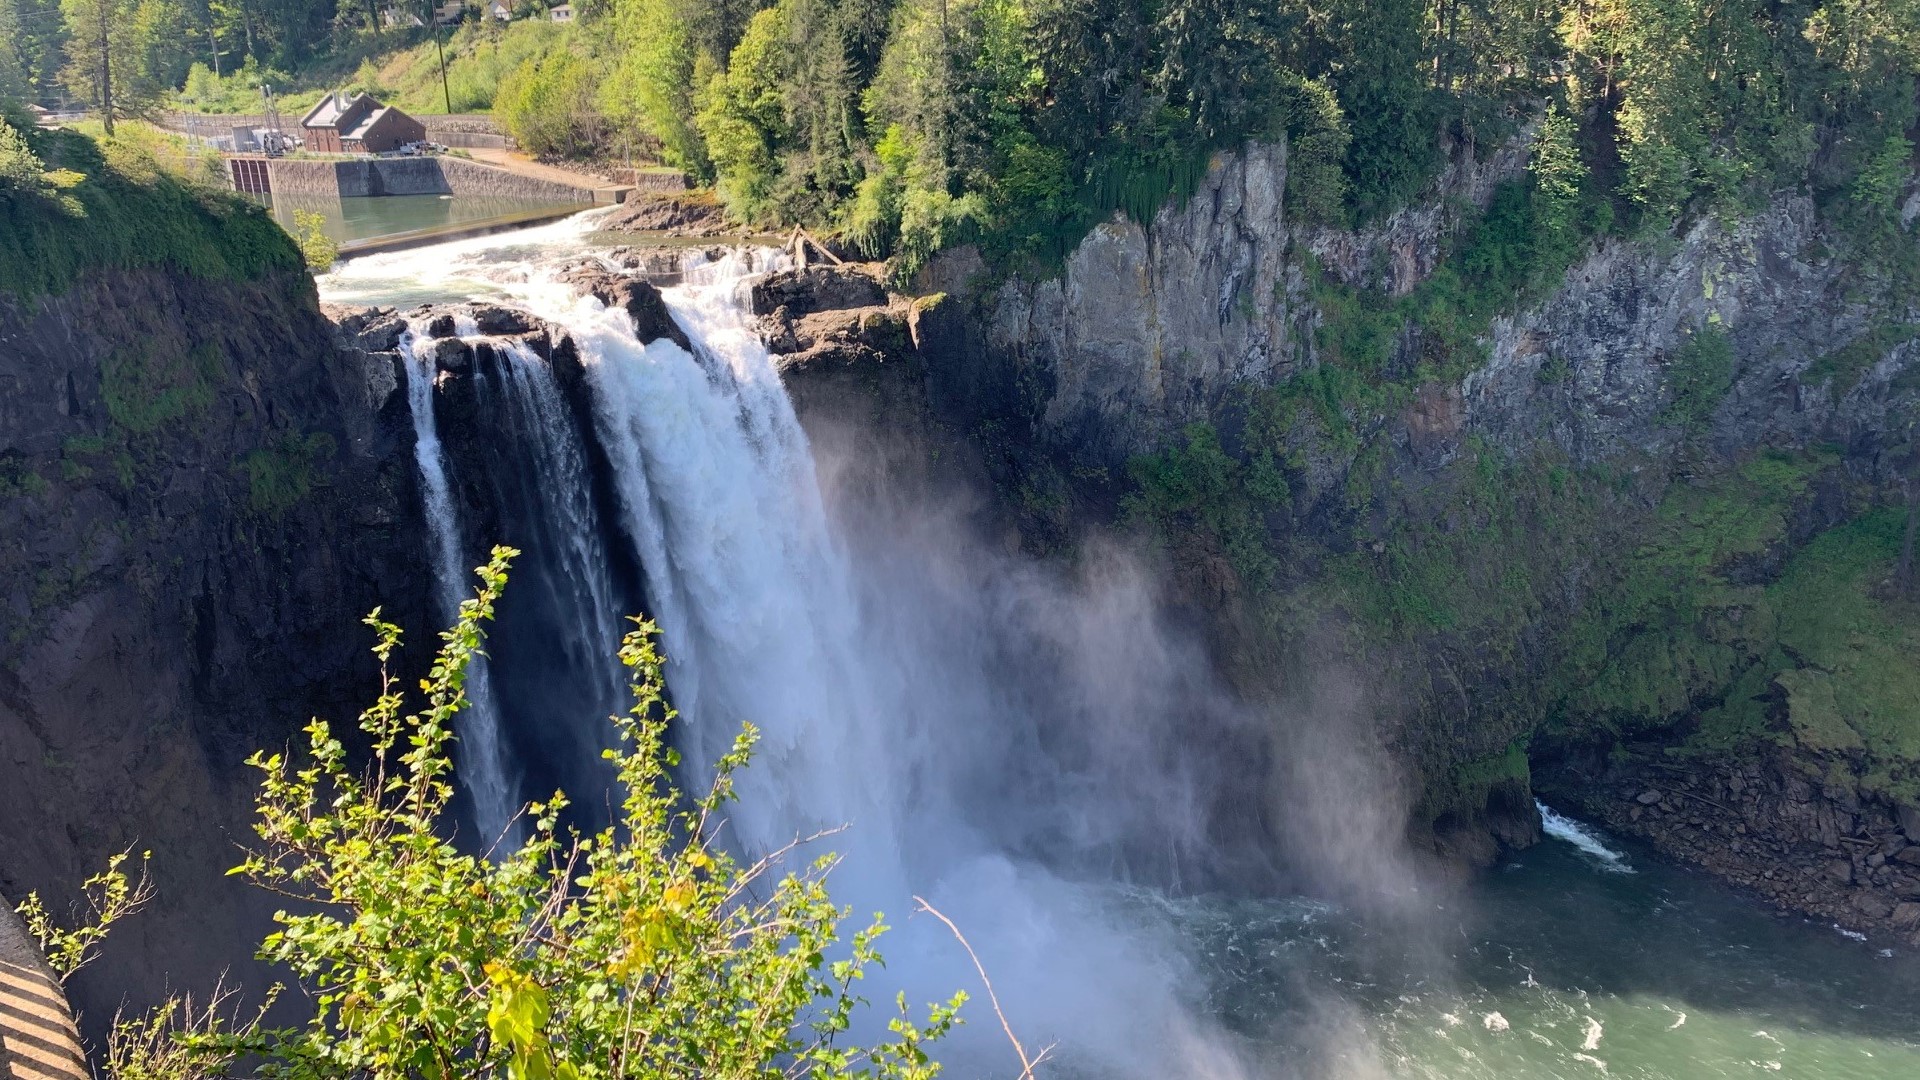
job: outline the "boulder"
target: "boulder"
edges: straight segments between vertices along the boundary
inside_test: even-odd
[[[1863,891],[1852,897],[1853,907],[1863,915],[1871,919],[1885,919],[1895,910],[1895,904],[1877,892]]]
[[[706,193],[654,193],[634,192],[627,200],[598,223],[600,230],[628,232],[718,230],[726,228],[728,223],[724,209],[716,198]]]
[[[446,337],[433,342],[433,354],[436,370],[456,374],[464,373],[471,369],[474,359],[472,346],[459,338]]]
[[[1662,793],[1657,790],[1650,789],[1640,793],[1636,798],[1636,801],[1643,806],[1650,806],[1660,802],[1662,798]]]
[[[562,270],[557,277],[585,294],[593,296],[608,306],[623,308],[632,319],[637,337],[644,344],[665,338],[690,351],[693,347],[684,332],[673,319],[658,288],[647,280],[613,271],[596,259],[585,261]]]
[[[1901,831],[1909,841],[1920,845],[1920,807],[1905,805],[1896,805],[1895,810],[1895,817]]]
[[[1896,930],[1907,930],[1920,929],[1920,902],[1903,901],[1893,906],[1890,918]]]
[[[771,315],[783,308],[790,319],[824,311],[887,306],[887,292],[873,272],[854,266],[814,266],[769,275],[752,287],[752,309],[755,315]]]
[[[472,311],[479,331],[484,334],[497,336],[526,334],[539,329],[530,315],[520,310],[494,305],[477,305]]]

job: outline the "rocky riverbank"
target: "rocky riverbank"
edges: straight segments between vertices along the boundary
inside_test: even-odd
[[[1817,780],[1785,752],[1741,761],[1695,762],[1640,761],[1613,767],[1589,783],[1562,776],[1548,781],[1550,795],[1576,800],[1583,813],[1619,833],[1642,838],[1667,857],[1753,891],[1783,909],[1827,920],[1842,928],[1920,948],[1920,809],[1861,791],[1850,783]]]

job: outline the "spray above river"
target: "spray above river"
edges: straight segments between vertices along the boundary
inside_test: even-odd
[[[1805,927],[1781,926],[1736,899],[1667,873],[1608,874],[1560,844],[1530,854],[1472,896],[1420,892],[1384,838],[1369,758],[1336,740],[1257,741],[1267,718],[1234,699],[1211,673],[1203,648],[1165,612],[1152,564],[1120,544],[1092,542],[1074,562],[1043,563],[1012,553],[978,526],[964,491],[876,478],[860,438],[837,438],[858,416],[825,421],[810,440],[752,323],[744,289],[779,258],[766,252],[692,253],[665,301],[692,346],[638,339],[630,316],[554,280],[555,261],[586,251],[587,221],[351,262],[321,282],[328,299],[391,304],[480,296],[509,300],[564,328],[578,348],[588,409],[568,410],[544,362],[522,349],[489,349],[477,375],[494,405],[475,415],[499,435],[476,462],[448,462],[424,359],[409,370],[421,480],[442,605],[495,536],[474,537],[467,502],[496,500],[488,519],[528,552],[512,586],[538,599],[502,612],[489,656],[488,697],[463,719],[463,773],[479,824],[495,827],[531,772],[590,779],[619,627],[641,607],[660,624],[687,762],[712,762],[748,721],[763,734],[732,819],[737,842],[762,852],[826,828],[844,861],[831,882],[839,902],[892,915],[886,986],[922,1003],[975,984],[971,966],[943,926],[907,915],[922,894],[964,927],[1024,1039],[1058,1046],[1057,1069],[1069,1076],[1910,1076],[1920,1063],[1913,1009],[1865,989],[1878,979],[1920,998],[1913,964]],[[1329,849],[1343,829],[1363,839],[1362,858],[1308,856],[1341,905],[1228,884],[1289,878],[1221,873],[1249,861],[1243,838],[1219,836],[1211,811],[1263,746],[1290,746],[1308,768],[1268,768],[1313,795],[1270,804],[1314,821],[1294,831]],[[948,1055],[955,1076],[1013,1074],[991,1018],[978,1011]],[[1386,891],[1407,918],[1369,919],[1368,898]],[[1777,968],[1748,944],[1765,934],[1792,964]],[[410,348],[428,357],[424,326]]]

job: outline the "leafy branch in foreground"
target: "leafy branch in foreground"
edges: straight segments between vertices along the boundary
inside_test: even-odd
[[[73,929],[62,929],[55,921],[37,893],[30,893],[17,909],[51,968],[63,983],[98,955],[98,947],[112,925],[143,908],[155,894],[147,869],[152,853],[143,851],[138,876],[130,878],[124,867],[131,854],[130,848],[111,857],[105,870],[82,882],[82,895],[87,911],[83,916],[77,912]]]
[[[371,614],[383,673],[379,698],[359,719],[372,751],[365,770],[350,767],[343,742],[320,720],[308,725],[310,762],[295,765],[280,753],[253,757],[264,778],[256,828],[265,846],[232,871],[292,900],[260,956],[289,967],[315,1006],[310,1021],[296,1027],[186,1025],[180,1041],[200,1056],[195,1075],[218,1072],[244,1054],[260,1062],[259,1075],[285,1078],[502,1076],[515,1080],[680,1077],[930,1078],[940,1070],[925,1048],[956,1025],[963,993],[915,1018],[902,995],[882,1040],[860,1045],[851,1030],[862,1000],[853,988],[880,958],[874,944],[885,928],[877,918],[838,949],[840,922],[851,913],[830,901],[824,882],[833,856],[780,875],[787,849],[747,864],[716,842],[736,771],[747,762],[756,733],[743,729],[706,794],[688,799],[674,789],[667,731],[676,714],[663,698],[656,632],[640,621],[619,652],[633,676],[634,707],[614,721],[618,745],[609,752],[623,796],[614,825],[590,837],[562,832],[563,795],[528,807],[530,839],[496,859],[464,853],[450,841],[452,721],[468,703],[465,684],[515,551],[496,547],[422,685],[424,706],[412,712],[391,668],[401,631]]]

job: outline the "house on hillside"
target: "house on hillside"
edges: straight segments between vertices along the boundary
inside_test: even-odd
[[[558,23],[567,23],[573,21],[574,13],[572,4],[559,4],[549,9],[549,16],[552,21]]]
[[[492,0],[484,10],[487,17],[499,22],[510,22],[513,17],[512,8],[503,0]]]
[[[422,28],[425,24],[418,15],[410,12],[400,12],[390,8],[384,12],[383,17],[384,24],[389,28],[407,27],[412,28]]]
[[[325,96],[301,121],[305,149],[318,152],[379,154],[392,151],[407,143],[425,141],[425,126],[400,110],[383,105],[364,93],[349,97],[342,92]]]
[[[462,21],[466,12],[466,0],[450,0],[440,4],[434,10],[434,20],[436,24],[446,26],[455,25]]]

